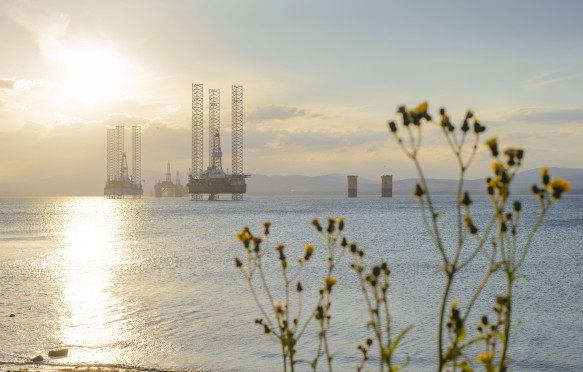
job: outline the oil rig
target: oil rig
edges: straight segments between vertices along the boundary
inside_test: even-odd
[[[204,200],[204,194],[208,194],[208,200],[218,200],[220,194],[232,194],[232,200],[242,200],[246,187],[245,179],[251,176],[243,174],[243,85],[232,85],[232,174],[227,174],[222,170],[222,153],[220,139],[220,89],[209,89],[208,147],[209,155],[208,167],[203,171],[203,84],[192,84],[192,167],[187,186],[192,200]]]
[[[116,129],[107,129],[107,178],[104,190],[104,195],[108,198],[123,198],[127,195],[137,199],[143,195],[143,191],[141,183],[141,128],[138,126],[132,126],[132,172],[130,177],[128,170],[128,164],[126,154],[124,150],[124,126],[116,126]]]
[[[170,163],[168,161],[167,166],[166,178],[165,181],[158,181],[154,187],[155,193],[155,197],[161,197],[165,196],[172,197],[183,197],[188,193],[188,189],[183,186],[180,179],[179,171],[176,172],[176,177],[175,182],[172,182],[171,175],[170,167]]]

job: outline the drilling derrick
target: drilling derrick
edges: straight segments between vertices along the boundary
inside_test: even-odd
[[[129,177],[127,159],[124,149],[124,126],[116,126],[115,130],[111,129],[107,129],[107,178],[104,193],[108,198],[122,198],[126,196],[140,197],[143,193],[141,182],[141,145],[141,136],[139,127],[134,126],[132,136],[132,147],[133,161],[132,178]]]
[[[166,176],[165,181],[158,181],[154,187],[155,195],[157,197],[161,197],[165,196],[172,197],[181,197],[185,195],[184,190],[179,178],[179,173],[177,170],[176,179],[176,183],[172,182],[171,176],[170,161],[167,164]]]
[[[233,174],[229,175],[222,170],[222,152],[220,138],[220,89],[209,89],[209,133],[208,137],[209,163],[206,171],[202,171],[202,124],[202,84],[193,84],[192,135],[193,143],[192,170],[189,176],[188,188],[193,200],[202,200],[202,194],[208,194],[208,200],[217,200],[220,194],[229,193],[233,195],[233,200],[242,200],[242,194],[246,192],[246,184],[244,178],[250,177],[243,174],[243,144],[242,140],[243,116],[242,86],[232,86],[233,101],[232,113],[233,125]]]
[[[244,185],[243,164],[243,86],[232,85],[232,177],[236,177],[232,180],[239,183],[242,182]],[[232,200],[242,200],[242,193],[232,193]],[[238,179],[237,176],[243,177]]]
[[[133,150],[132,159],[133,163],[132,172],[132,182],[137,185],[141,188],[141,127],[133,125],[132,128],[132,146]]]
[[[203,171],[203,84],[192,84],[192,160],[191,177],[194,179],[200,179]],[[193,200],[202,200],[202,194],[198,193],[192,193],[191,195]]]

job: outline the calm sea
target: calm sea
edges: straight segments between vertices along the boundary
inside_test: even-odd
[[[411,197],[381,198],[377,197],[248,197],[243,201],[194,202],[182,198],[108,200],[104,198],[0,198],[0,362],[19,362],[57,347],[69,347],[69,357],[50,361],[67,364],[110,364],[165,369],[211,369],[215,371],[280,371],[279,346],[268,339],[253,321],[260,314],[240,273],[234,268],[234,256],[245,257],[235,235],[244,225],[259,233],[265,220],[273,222],[270,246],[285,242],[289,259],[301,257],[304,244],[313,242],[318,252],[300,276],[304,288],[304,314],[308,313],[322,284],[325,244],[309,223],[314,218],[343,215],[346,220],[345,235],[367,251],[367,263],[388,262],[392,270],[390,296],[395,331],[413,325],[396,357],[401,361],[410,358],[409,371],[435,370],[436,311],[443,285],[438,256],[421,225],[417,205]],[[516,287],[510,352],[514,371],[575,371],[583,369],[583,196],[567,196],[550,211],[535,241]],[[336,371],[352,371],[360,356],[355,347],[367,337],[366,313],[354,274],[348,267],[350,257],[346,255],[335,274],[340,279],[333,293],[331,344]],[[484,257],[479,257],[460,277],[454,295],[464,307],[468,290],[476,286],[484,270]],[[503,282],[496,276],[483,294],[467,329],[472,336],[482,314],[492,314],[493,296],[503,291]],[[455,237],[453,199],[444,195],[436,200],[443,217],[445,239],[450,241]],[[299,359],[312,360],[317,331],[310,327],[302,341],[308,345],[299,349]],[[531,196],[523,196],[525,226],[532,222],[538,206]],[[276,296],[281,296],[278,265],[267,266],[268,279]],[[488,200],[478,198],[472,207],[479,221],[488,214]],[[274,252],[268,251],[268,263],[276,263]],[[309,370],[307,364],[301,364],[299,370]]]

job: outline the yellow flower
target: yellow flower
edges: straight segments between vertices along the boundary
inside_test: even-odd
[[[456,300],[452,300],[451,303],[451,308],[453,309],[457,309],[458,307],[458,302]]]
[[[540,171],[542,176],[548,176],[549,171],[548,168],[549,167],[541,167]]]
[[[504,168],[503,164],[497,161],[496,161],[492,163],[491,167],[495,174],[499,175]]]
[[[313,245],[309,244],[305,245],[304,249],[306,254],[310,254],[309,255],[313,254],[315,249]]]
[[[488,146],[492,146],[497,145],[497,137],[493,137],[484,143]]]
[[[325,283],[328,288],[331,288],[333,286],[337,283],[337,279],[333,277],[326,277],[325,279]]]
[[[571,190],[571,186],[569,182],[569,181],[562,179],[554,179],[550,181],[549,187],[554,190],[559,190],[562,192],[568,192]]]
[[[491,363],[493,359],[493,352],[491,351],[489,352],[479,354],[476,358],[476,362],[477,361],[484,364]]]
[[[426,101],[417,106],[414,111],[417,114],[424,114],[427,112],[428,106],[428,102]]]
[[[555,195],[561,196],[559,195],[565,192],[569,192],[571,190],[571,186],[569,182],[569,181],[562,179],[554,179],[552,180],[551,180],[548,186],[549,190],[550,191]]]

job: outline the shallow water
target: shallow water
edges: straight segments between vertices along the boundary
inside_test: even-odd
[[[409,371],[432,370],[435,362],[436,311],[443,284],[436,252],[421,225],[417,203],[410,197],[360,197],[352,200],[344,197],[249,197],[241,202],[192,202],[182,198],[110,200],[98,197],[94,198],[0,198],[0,361],[22,361],[56,347],[69,347],[69,356],[57,362],[72,364],[112,364],[158,368],[203,368],[216,370],[265,371],[281,369],[277,345],[267,339],[253,321],[259,314],[244,280],[234,266],[234,256],[244,257],[235,235],[244,225],[259,233],[265,220],[273,222],[270,244],[286,243],[288,258],[301,257],[305,243],[312,243],[318,248],[313,261],[302,272],[305,310],[313,305],[322,277],[325,245],[309,223],[314,218],[345,215],[347,237],[367,250],[367,262],[388,261],[392,271],[390,295],[395,330],[414,325],[398,353],[400,360],[410,357]],[[583,196],[569,196],[553,207],[538,234],[516,288],[511,354],[516,371],[574,371],[583,367],[583,276],[581,268],[583,261]],[[347,255],[335,274],[340,279],[334,291],[331,340],[336,370],[353,370],[359,356],[355,346],[367,337],[365,310]],[[481,257],[461,275],[454,295],[463,307],[467,290],[475,286],[484,271]],[[495,277],[475,311],[468,330],[471,336],[481,314],[490,312],[495,294],[502,292],[502,281]],[[452,197],[437,198],[444,223],[453,221]],[[536,205],[530,196],[523,196],[525,223],[533,221]],[[478,220],[487,216],[488,200],[478,198],[472,208]],[[276,264],[266,269],[271,284],[280,283]],[[444,240],[453,241],[455,230],[444,225]],[[299,349],[300,357],[311,360],[313,353],[310,347]],[[303,342],[315,344],[315,330],[309,329]],[[299,370],[310,369],[304,363]]]

